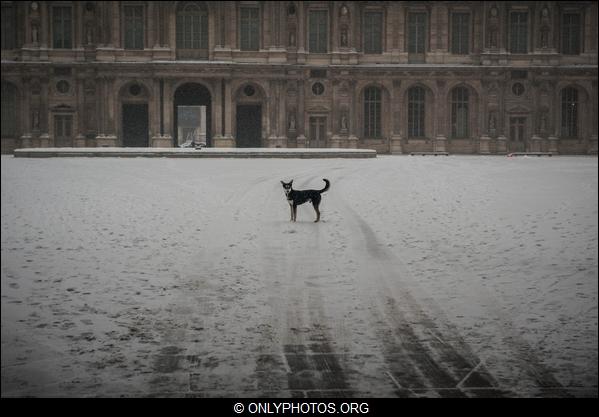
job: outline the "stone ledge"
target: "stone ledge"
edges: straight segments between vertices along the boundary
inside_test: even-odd
[[[36,158],[65,157],[159,157],[182,158],[376,158],[376,150],[366,149],[322,148],[311,149],[307,148],[204,148],[200,149],[178,148],[125,148],[102,147],[98,148],[29,148],[17,149],[13,152],[15,157]]]

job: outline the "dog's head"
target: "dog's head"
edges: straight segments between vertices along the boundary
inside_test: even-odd
[[[292,184],[293,180],[291,180],[291,181],[287,183],[283,181],[281,181],[281,183],[284,189],[285,195],[288,196],[292,189]]]

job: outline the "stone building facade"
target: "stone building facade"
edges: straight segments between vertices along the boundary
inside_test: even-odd
[[[513,151],[549,151],[564,154],[597,154],[597,2],[585,1],[444,2],[414,1],[379,2],[325,1],[239,2],[85,1],[2,1],[2,153],[21,147],[177,146],[194,136],[215,147],[316,147],[371,148],[386,154],[436,150],[454,153],[502,154]]]

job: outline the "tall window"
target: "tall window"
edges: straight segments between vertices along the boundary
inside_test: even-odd
[[[567,138],[578,138],[578,108],[579,104],[578,97],[578,89],[571,87],[567,87],[562,91],[561,106],[562,111],[561,124],[561,136]]]
[[[16,119],[17,115],[16,111],[17,97],[17,92],[15,86],[6,82],[1,82],[1,137],[16,137]]]
[[[413,87],[408,90],[408,136],[417,138],[420,137],[425,137],[425,90],[421,87]]]
[[[259,16],[259,8],[247,8],[245,7],[240,9],[240,46],[241,50],[256,51],[259,49],[259,29],[260,25]]]
[[[206,58],[208,55],[208,11],[206,7],[203,3],[193,2],[182,2],[178,7],[177,12],[176,33],[177,55],[181,58]]]
[[[383,12],[365,12],[364,17],[364,52],[371,54],[382,54],[382,42],[383,20]]]
[[[469,53],[470,31],[470,17],[469,13],[452,13],[451,18],[451,53],[454,54],[465,55]]]
[[[377,87],[367,87],[364,92],[364,137],[369,138],[381,138],[381,89]]]
[[[409,13],[408,18],[408,52],[412,54],[424,54],[426,47],[426,35],[427,17],[426,13]]]
[[[52,22],[53,44],[53,48],[68,49],[72,48],[72,10],[70,6],[57,6],[52,8]]]
[[[144,49],[144,10],[143,6],[124,6],[124,11],[125,19],[124,23],[125,39],[125,43],[124,45],[125,49]]]
[[[328,37],[328,12],[325,10],[312,10],[309,14],[309,51],[315,53],[327,53]]]
[[[562,15],[561,36],[561,53],[568,55],[576,55],[580,54],[581,15],[577,13],[566,13]]]
[[[528,12],[512,12],[510,15],[510,53],[528,53]]]
[[[453,89],[451,97],[451,116],[452,138],[467,138],[469,135],[469,131],[468,127],[469,123],[469,90],[464,87],[460,87]]]
[[[15,8],[12,6],[2,6],[1,11],[1,49],[6,50],[15,49],[16,45],[16,23]]]

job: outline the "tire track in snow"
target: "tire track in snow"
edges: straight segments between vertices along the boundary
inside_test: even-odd
[[[375,233],[366,222],[344,200],[339,200],[350,215],[357,229],[363,237],[367,252],[374,259],[378,269],[376,282],[378,286],[371,300],[377,307],[374,314],[388,323],[394,331],[394,340],[384,330],[381,335],[386,347],[386,354],[394,382],[398,383],[398,396],[418,394],[404,388],[413,386],[425,391],[428,386],[442,396],[478,395],[487,396],[502,396],[510,393],[502,390],[483,362],[459,335],[455,328],[443,315],[437,306],[429,306],[442,321],[435,321],[427,314],[405,288],[395,293],[386,281],[398,282],[393,278],[399,275],[397,262],[392,255],[379,241]],[[532,349],[523,339],[511,337],[509,346],[520,363],[530,381],[540,387],[539,395],[569,396],[563,387],[533,353]],[[400,357],[407,356],[412,362],[413,367],[406,367],[405,362],[397,360],[397,355],[393,352],[401,352]],[[402,273],[407,274],[401,266]]]

